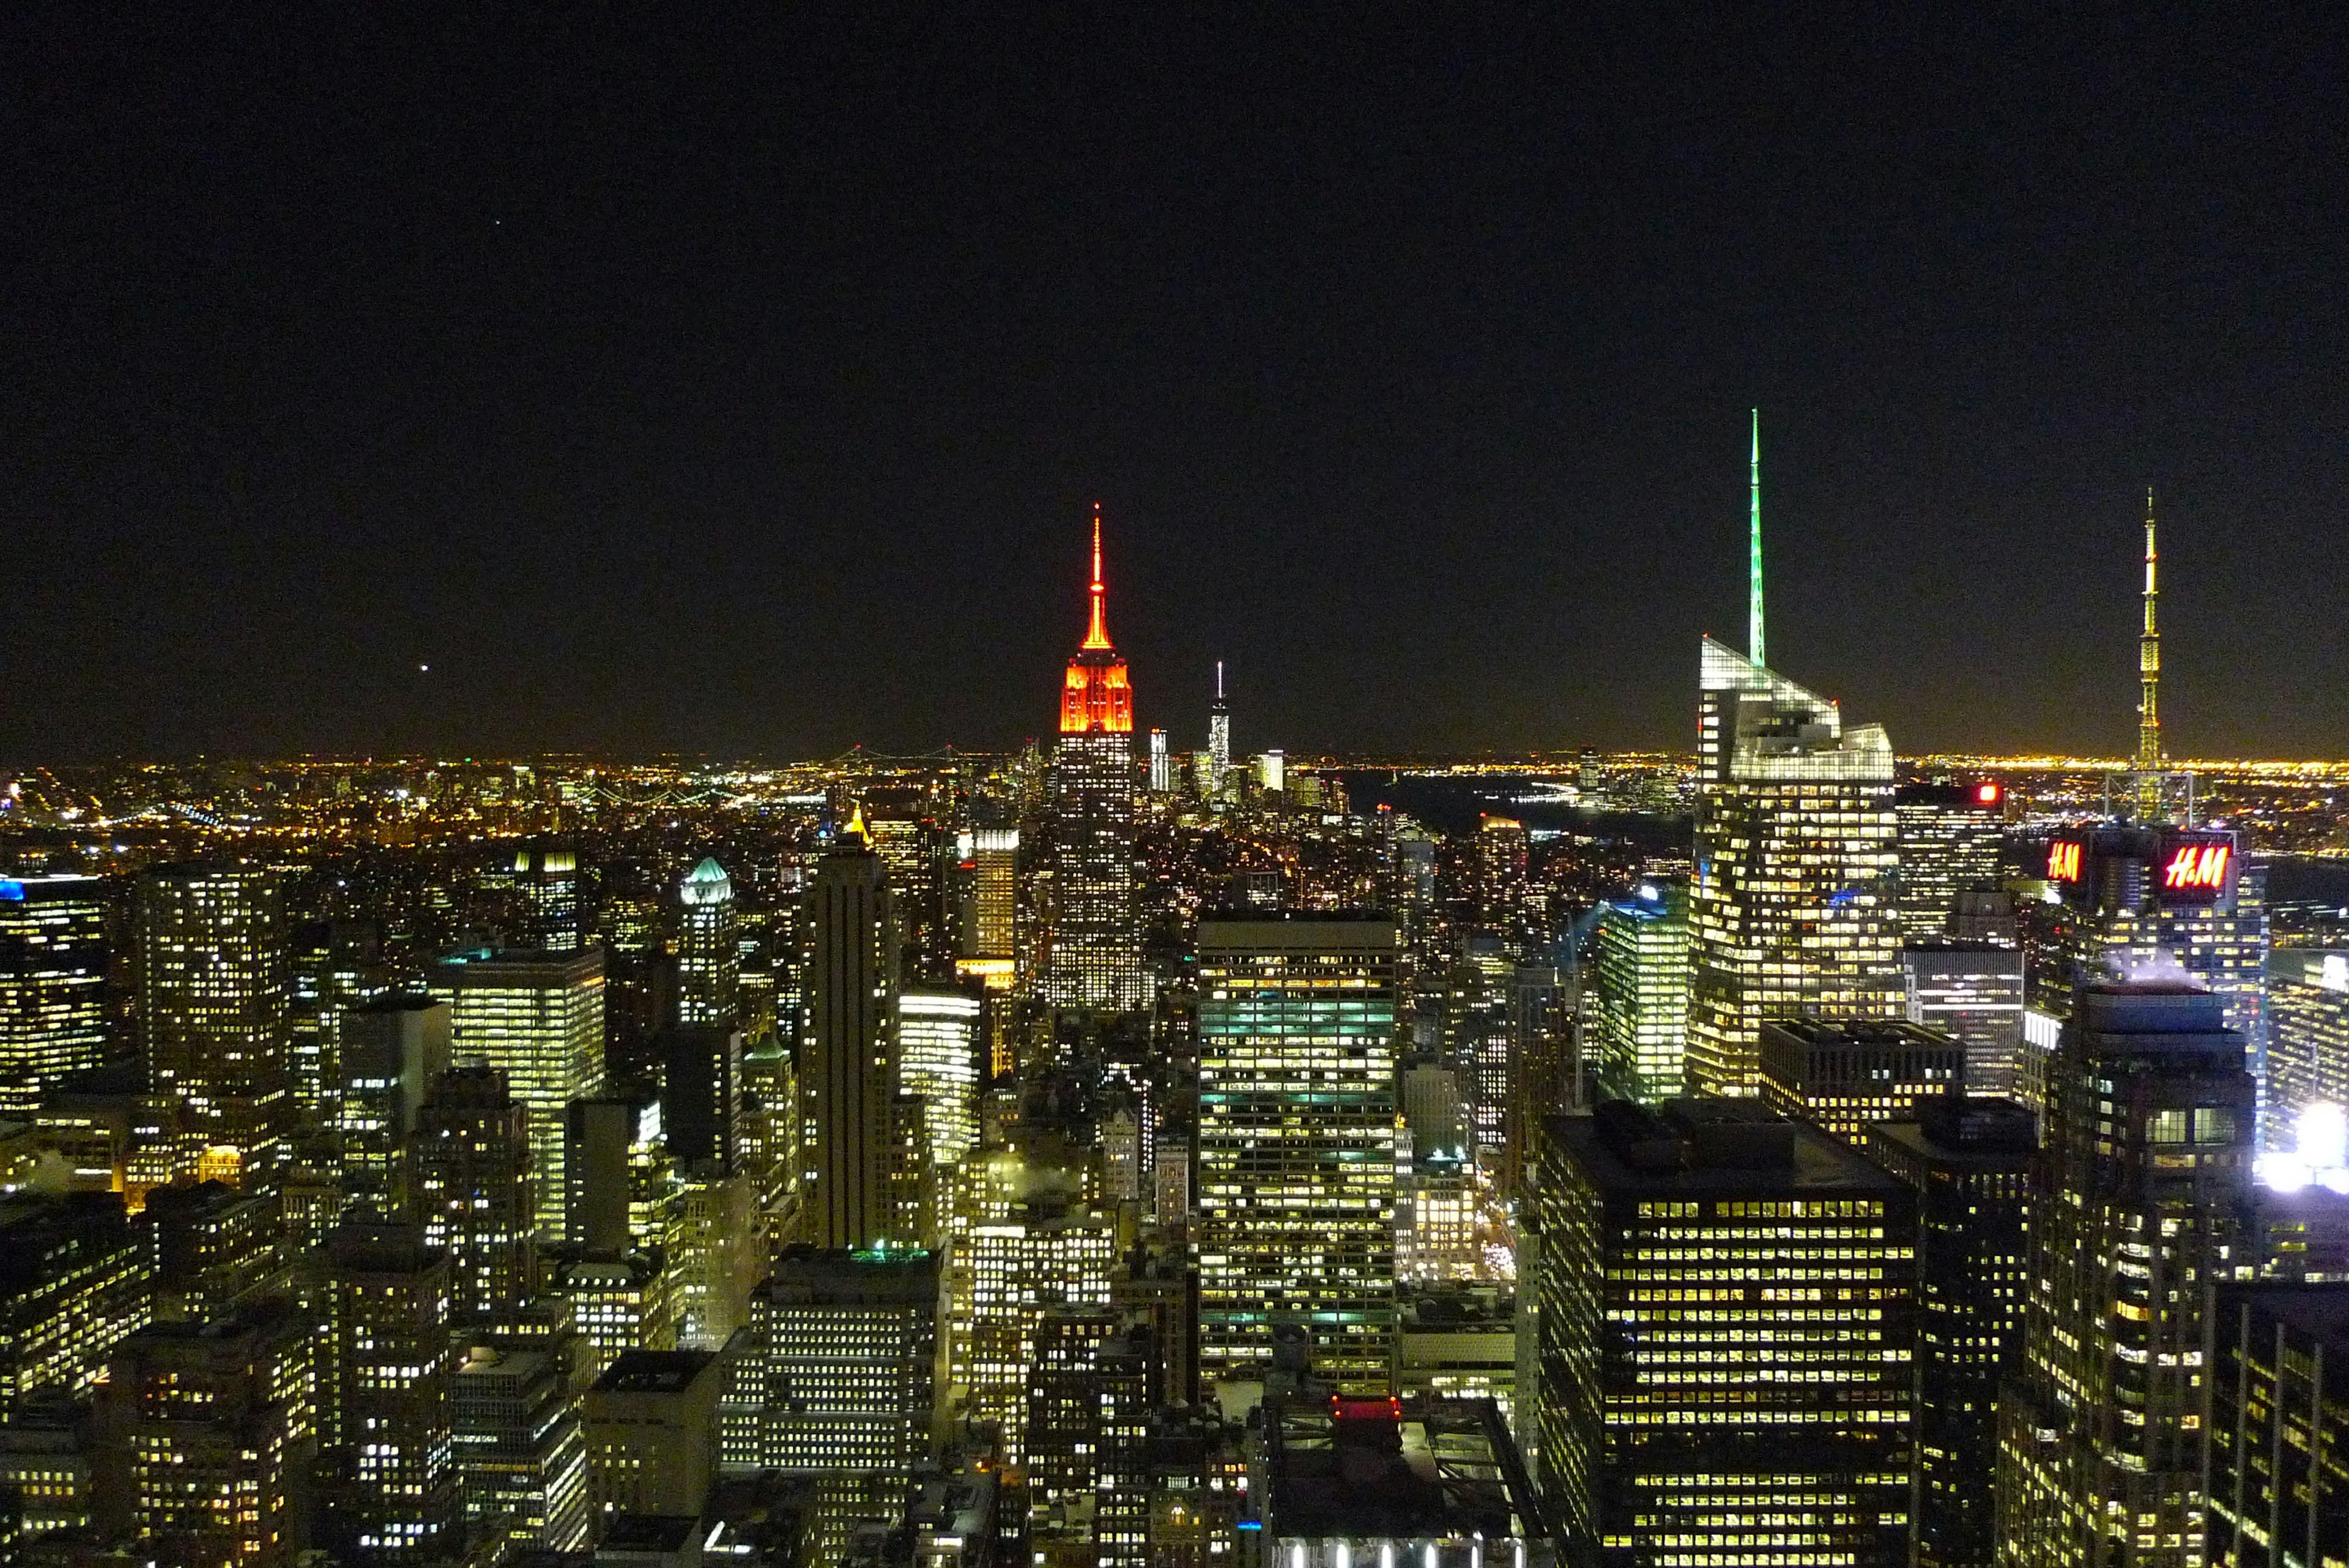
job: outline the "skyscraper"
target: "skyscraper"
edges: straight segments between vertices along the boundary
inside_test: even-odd
[[[734,1027],[739,1020],[738,989],[740,968],[734,893],[730,879],[714,858],[703,858],[679,887],[680,912],[678,993],[678,1023],[684,1026]]]
[[[1766,1021],[1762,1024],[1758,1063],[1762,1098],[1788,1116],[1806,1119],[1857,1147],[1865,1147],[1867,1127],[1877,1122],[1910,1119],[1921,1103],[1959,1093],[1964,1083],[1965,1046],[1952,1035],[1900,1019],[1789,1019]]]
[[[1965,1083],[1969,1092],[1992,1096],[2012,1095],[2017,1090],[2024,994],[2023,953],[2014,945],[1951,938],[1913,941],[1901,950],[1905,1016],[1911,1022],[1943,1030],[1963,1042],[1966,1056]]]
[[[530,1121],[527,1109],[511,1095],[503,1072],[482,1064],[454,1067],[435,1080],[418,1116],[413,1155],[418,1212],[426,1246],[447,1252],[451,1259],[450,1320],[460,1324],[496,1320],[517,1310],[537,1287],[536,1231],[539,1213],[534,1195]]]
[[[2218,1568],[2265,1568],[2349,1562],[2349,1482],[2339,1458],[2349,1449],[2349,1283],[2258,1283],[2221,1284],[2215,1296],[2205,1487],[2209,1511],[2205,1561]]]
[[[1899,786],[1895,794],[1899,873],[1899,909],[1903,934],[1910,940],[1950,936],[1959,893],[1997,888],[2003,831],[2004,790],[1992,780],[1969,784],[1918,781]]]
[[[249,865],[185,865],[159,868],[143,878],[139,894],[139,1002],[151,1093],[178,1104],[205,1171],[265,1186],[274,1181],[291,1106],[287,974],[282,890],[272,870]]]
[[[1220,796],[1224,792],[1230,769],[1231,749],[1231,714],[1226,692],[1224,661],[1218,659],[1216,668],[1216,692],[1210,708],[1207,749],[1208,772],[1207,782],[1211,794]]]
[[[2220,998],[2179,982],[2136,982],[2090,987],[2081,993],[2051,1070],[2040,1187],[2033,1194],[2031,1275],[2020,1363],[2001,1400],[1998,1501],[2002,1561],[2020,1568],[2192,1568],[2205,1547],[2200,1468],[2205,1290],[2244,1262],[2254,1095],[2240,1034],[2226,1027]]]
[[[1396,927],[1384,915],[1292,913],[1283,917],[1213,917],[1199,923],[1198,1255],[1203,1378],[1261,1376],[1278,1324],[1306,1324],[1314,1335],[1316,1368],[1345,1388],[1384,1391],[1397,1310],[1394,1296]]]
[[[1993,1558],[1995,1509],[1983,1483],[1996,1468],[1998,1390],[2019,1350],[2024,1298],[2028,1286],[2029,1165],[2036,1148],[2036,1117],[2013,1101],[1948,1096],[1923,1105],[1917,1121],[1877,1122],[1867,1130],[1869,1157],[1914,1188],[1918,1203],[1917,1461],[1911,1521],[1916,1568],[1988,1568]]]
[[[814,1179],[805,1202],[807,1235],[827,1249],[864,1248],[883,1241],[901,1241],[894,1197],[895,1064],[893,1057],[899,959],[894,901],[881,859],[867,842],[860,816],[840,834],[818,864],[809,890],[811,957],[806,984],[808,1023],[802,1038],[802,1089],[814,1145],[805,1161]]]
[[[321,1536],[334,1551],[370,1560],[399,1552],[423,1556],[446,1542],[461,1512],[460,1478],[452,1450],[450,1384],[454,1364],[449,1332],[450,1264],[448,1253],[425,1245],[419,1227],[351,1225],[339,1230],[327,1246],[332,1279],[328,1376],[334,1391],[320,1451],[330,1482],[330,1506],[323,1511]]]
[[[1095,509],[1089,628],[1081,648],[1069,663],[1061,697],[1059,739],[1052,762],[1051,917],[1042,987],[1047,1001],[1062,1007],[1133,1011],[1148,1006],[1149,992],[1142,960],[1133,840],[1133,693],[1125,659],[1116,652],[1106,630],[1099,510]]]
[[[1590,1072],[1608,1095],[1649,1102],[1675,1097],[1681,1093],[1689,1021],[1691,945],[1686,887],[1676,884],[1643,884],[1633,898],[1602,905],[1592,934],[1595,1016],[1585,1028]]]
[[[1153,728],[1148,733],[1148,769],[1149,789],[1154,794],[1164,795],[1171,791],[1173,779],[1166,732],[1162,728]]]
[[[107,911],[100,877],[67,875],[0,879],[0,1115],[26,1120],[38,1108],[43,1094],[71,1074],[100,1065],[106,1048]]]
[[[959,1162],[978,1142],[978,1107],[984,1002],[974,989],[935,985],[906,987],[900,994],[898,1011],[898,1073],[901,1090],[919,1110],[924,1158],[943,1173]]]
[[[959,940],[962,956],[970,959],[1011,960],[1018,952],[1016,928],[1017,877],[1019,835],[1017,827],[978,826],[962,831],[957,843],[962,889]]]
[[[562,1235],[565,1196],[564,1117],[570,1100],[594,1093],[600,1082],[604,1037],[604,969],[600,946],[567,951],[474,951],[452,957],[432,966],[429,992],[450,1008],[450,1050],[455,1062],[481,1062],[504,1073],[510,1090],[527,1110],[533,1156],[539,1228],[548,1237]]]
[[[450,1010],[446,1003],[422,995],[377,997],[354,1011],[341,1022],[336,1127],[340,1150],[345,1206],[366,1207],[384,1220],[411,1218],[414,1140],[419,1110],[437,1079],[450,1066]]]
[[[1538,1438],[1538,1486],[1567,1528],[1606,1565],[1669,1562],[1905,1568],[1911,1456],[1914,1199],[1908,1189],[1839,1141],[1746,1100],[1677,1100],[1654,1109],[1614,1100],[1588,1117],[1554,1117],[1547,1123],[1531,1288],[1538,1294],[1534,1384],[1516,1392]]]

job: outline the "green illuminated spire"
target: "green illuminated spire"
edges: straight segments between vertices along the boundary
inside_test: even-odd
[[[1761,526],[1758,407],[1753,410],[1752,441],[1750,462],[1750,496],[1749,628],[1748,658],[1754,665],[1766,667]]]

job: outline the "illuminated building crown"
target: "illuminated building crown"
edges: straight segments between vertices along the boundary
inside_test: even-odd
[[[1096,503],[1093,520],[1092,566],[1090,591],[1090,618],[1086,637],[1068,666],[1062,693],[1060,731],[1062,734],[1129,733],[1133,731],[1133,696],[1126,661],[1116,653],[1106,630],[1100,508]]]

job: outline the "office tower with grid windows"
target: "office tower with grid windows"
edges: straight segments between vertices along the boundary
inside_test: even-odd
[[[1600,1093],[1650,1103],[1678,1096],[1682,1090],[1690,1009],[1691,950],[1687,888],[1676,883],[1643,884],[1631,898],[1604,904],[1597,915],[1586,971],[1594,978],[1590,1007],[1594,1015],[1586,1025],[1588,1067]]]
[[[1959,894],[1996,888],[2000,882],[2000,859],[2004,830],[2004,789],[1993,780],[1965,783],[1934,780],[1902,784],[1894,794],[1899,863],[1899,915],[1904,938],[1911,941],[1951,935]]]
[[[936,1258],[927,1252],[821,1251],[801,1247],[786,1251],[752,1298],[750,1332],[741,1365],[758,1374],[765,1393],[760,1422],[760,1462],[763,1468],[812,1477],[817,1485],[812,1561],[842,1562],[849,1538],[862,1522],[901,1522],[913,1467],[927,1455],[933,1416],[939,1279]]]
[[[1746,1099],[1687,1098],[1651,1108],[1613,1100],[1589,1116],[1552,1118],[1546,1127],[1537,1247],[1528,1282],[1538,1296],[1533,1386],[1518,1387],[1519,1412],[1537,1432],[1537,1482],[1558,1523],[1608,1566],[1664,1562],[1907,1568],[1913,1397],[1914,1200],[1910,1189],[1838,1140]]]
[[[0,1417],[12,1417],[38,1390],[56,1389],[78,1397],[100,1379],[115,1345],[150,1322],[153,1271],[147,1241],[129,1220],[120,1196],[111,1193],[70,1193],[46,1197],[22,1193],[0,1199]]]
[[[486,1532],[494,1529],[516,1549],[576,1550],[585,1544],[588,1526],[585,1455],[576,1401],[566,1364],[554,1350],[532,1345],[474,1343],[458,1361],[450,1380],[451,1427],[466,1515]]]
[[[899,980],[899,956],[894,898],[881,857],[871,848],[858,815],[820,859],[808,894],[812,953],[806,984],[807,1019],[801,1052],[802,1090],[813,1146],[803,1157],[812,1179],[804,1202],[807,1236],[823,1247],[844,1250],[905,1241],[896,1210],[895,1014]]]
[[[102,878],[76,875],[0,877],[0,1116],[25,1121],[38,1110],[45,1093],[61,1085],[67,1075],[101,1065],[107,1048],[108,912]]]
[[[1293,913],[1207,918],[1199,924],[1197,1215],[1202,1379],[1260,1377],[1270,1358],[1275,1327],[1291,1324],[1310,1329],[1318,1371],[1347,1389],[1384,1390],[1396,1318],[1394,1241],[1396,1106],[1396,926],[1385,915]]]
[[[984,1000],[976,988],[917,984],[900,992],[897,1013],[899,1091],[917,1109],[922,1158],[942,1176],[975,1148],[978,1139],[978,1102],[980,1081]]]
[[[1050,918],[1042,982],[1043,994],[1053,1005],[1069,1008],[1133,1012],[1149,1006],[1150,988],[1143,964],[1134,843],[1133,695],[1126,660],[1116,651],[1106,630],[1099,514],[1095,511],[1089,628],[1079,650],[1068,665],[1061,695],[1058,739],[1051,765]]]
[[[1913,1188],[1919,1209],[1916,1456],[1911,1517],[1915,1568],[1989,1568],[1993,1560],[1995,1512],[1983,1481],[1996,1469],[1998,1390],[2019,1351],[2024,1295],[2028,1285],[2029,1167],[2036,1149],[2036,1117],[2012,1100],[1967,1096],[1928,1101],[1915,1121],[1876,1122],[1867,1129],[1869,1157]]]
[[[2024,956],[2018,946],[1982,940],[1947,938],[1913,940],[1901,950],[1904,1013],[1909,1022],[1946,1032],[1963,1043],[1965,1054],[1965,1082],[1970,1092],[1992,1096],[2013,1095],[2018,1089],[2025,990]]]
[[[529,1118],[540,1231],[550,1239],[563,1234],[564,1207],[564,1114],[570,1100],[595,1093],[600,1084],[604,1045],[604,970],[601,948],[591,946],[568,951],[481,950],[456,955],[432,966],[429,992],[450,1008],[450,1053],[457,1063],[481,1063],[500,1069]]]
[[[1999,1402],[1999,1560],[2012,1568],[2196,1568],[2206,1548],[2200,1468],[2205,1373],[2205,1294],[2211,1284],[2251,1264],[2249,1196],[2255,1096],[2241,1034],[2226,1026],[2223,999],[2182,982],[2146,981],[2088,987],[2079,994],[2051,1067],[2021,1356]]]
[[[1692,999],[1685,1083],[1694,1091],[1733,1096],[1755,1094],[1760,1025],[1767,1019],[1813,1015],[1899,1017],[1902,1008],[1893,753],[1886,733],[1875,725],[1844,728],[1839,707],[1707,638],[1702,644],[1694,880],[1691,900],[1693,936]]]
[[[2349,1106],[2349,952],[2339,949],[2292,948],[2272,951],[2265,965],[2269,1028],[2266,1087],[2271,1125],[2292,1126],[2309,1106],[2321,1102]]]
[[[1867,1127],[1875,1122],[1910,1119],[1922,1103],[1961,1092],[1964,1082],[1965,1047],[1951,1035],[1902,1020],[1810,1018],[1764,1022],[1761,1029],[1759,1060],[1763,1100],[1790,1116],[1806,1119],[1857,1147],[1865,1146]]]
[[[257,866],[198,864],[159,867],[143,877],[138,894],[138,1002],[150,1093],[176,1104],[189,1140],[181,1166],[264,1188],[274,1182],[292,1110],[287,959],[282,888],[275,872]]]

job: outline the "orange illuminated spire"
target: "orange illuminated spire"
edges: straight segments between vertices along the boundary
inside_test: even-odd
[[[1093,506],[1092,564],[1090,591],[1091,604],[1089,629],[1081,647],[1086,649],[1108,649],[1113,647],[1105,630],[1105,587],[1102,572],[1101,505],[1097,501]]]

